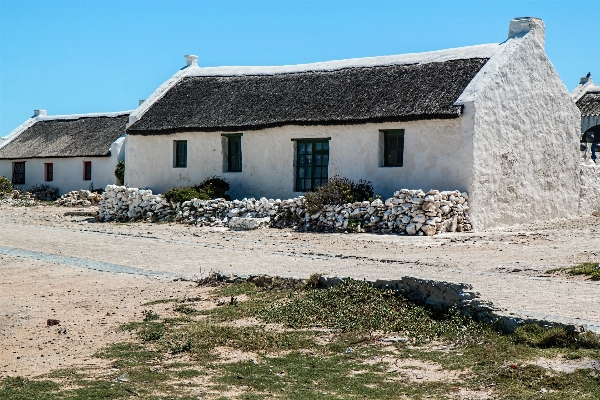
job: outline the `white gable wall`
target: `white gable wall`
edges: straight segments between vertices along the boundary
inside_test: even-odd
[[[295,142],[291,139],[310,138],[331,138],[328,176],[340,175],[354,180],[365,179],[373,182],[376,193],[386,198],[401,188],[452,190],[467,190],[470,179],[470,168],[472,164],[472,119],[462,117],[457,119],[335,126],[287,126],[256,131],[242,131],[242,172],[225,172],[225,149],[220,132],[197,132],[147,136],[129,135],[126,153],[126,184],[133,187],[148,187],[156,193],[164,193],[168,188],[196,184],[207,177],[217,175],[227,178],[232,185],[231,195],[235,198],[251,197],[288,198],[303,194],[295,191]],[[404,167],[382,167],[383,153],[380,129],[405,129]],[[173,140],[187,140],[187,168],[173,168]]]
[[[471,208],[470,212],[474,229],[478,230],[539,220],[546,220],[577,215],[579,192],[579,141],[580,113],[541,46],[532,34],[520,39],[508,39],[507,48],[512,40],[520,41],[489,78],[487,83],[477,94],[474,101],[475,121],[473,180],[469,191]]]
[[[12,174],[13,162],[25,161],[25,185],[14,185],[18,189],[26,190],[36,184],[45,184],[58,189],[60,195],[74,190],[89,189],[92,183],[94,189],[103,188],[107,185],[116,183],[114,172],[118,161],[124,157],[123,147],[125,142],[125,138],[120,138],[111,145],[111,157],[76,157],[54,158],[44,158],[5,160],[0,160],[0,175],[12,180]],[[84,180],[84,161],[92,161],[92,176],[90,181]],[[53,163],[53,181],[45,182],[45,163]]]

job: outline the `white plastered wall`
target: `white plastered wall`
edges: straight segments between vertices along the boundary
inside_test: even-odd
[[[25,185],[15,185],[15,188],[26,190],[36,184],[47,184],[58,189],[60,195],[74,190],[89,189],[92,183],[94,189],[103,188],[107,185],[116,183],[114,172],[118,161],[124,157],[125,137],[121,137],[111,145],[111,155],[107,157],[77,157],[20,159],[12,160],[0,160],[0,175],[12,179],[13,162],[25,162]],[[88,181],[84,179],[84,161],[92,161],[92,179]],[[45,163],[53,163],[53,181],[45,182]]]
[[[231,195],[235,198],[252,197],[289,198],[302,194],[295,191],[295,142],[291,139],[312,138],[330,138],[329,176],[340,175],[354,180],[365,179],[373,182],[376,193],[386,198],[401,188],[452,190],[467,190],[470,179],[470,168],[472,164],[472,117],[454,119],[337,126],[290,126],[242,132],[242,172],[225,172],[223,139],[220,132],[200,132],[145,136],[129,135],[127,139],[125,180],[129,186],[150,188],[156,193],[163,193],[169,188],[199,183],[206,177],[217,175],[227,178],[232,185]],[[382,167],[383,154],[381,129],[405,129],[404,167]],[[187,168],[173,168],[173,144],[174,140],[187,140]]]
[[[578,213],[579,193],[579,147],[580,113],[538,41],[530,34],[521,39],[509,39],[505,45],[509,51],[504,55],[505,59],[488,78],[488,82],[478,93],[473,103],[475,118],[473,179],[469,192],[471,208],[470,212],[474,229],[479,230],[534,221],[573,216]]]

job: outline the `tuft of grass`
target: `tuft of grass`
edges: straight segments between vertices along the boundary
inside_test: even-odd
[[[178,302],[178,299],[176,298],[170,298],[168,299],[161,299],[144,303],[140,306],[152,306],[152,305],[168,303],[173,302]]]
[[[572,275],[584,275],[588,277],[592,280],[600,280],[600,263],[587,262],[572,267],[562,268],[558,268],[550,269],[545,272],[548,274],[552,274],[557,272],[564,271]]]
[[[151,321],[160,319],[160,316],[157,314],[152,310],[145,310],[141,313],[144,315],[144,321]]]
[[[199,314],[199,311],[196,309],[192,307],[182,304],[181,304],[174,307],[174,311],[184,314],[189,315],[194,315]]]
[[[514,331],[514,338],[517,343],[522,343],[532,347],[547,348],[555,347],[568,348],[589,348],[600,349],[600,338],[596,335],[590,332],[580,333],[569,331],[563,327],[544,328],[535,324],[529,324],[518,328]]]

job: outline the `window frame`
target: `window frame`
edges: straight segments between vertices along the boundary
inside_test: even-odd
[[[13,162],[12,165],[12,181],[13,185],[24,185],[26,181],[26,177],[25,173],[26,173],[25,165],[26,161],[22,161],[18,162]],[[22,165],[22,172],[17,174],[15,170],[17,165]],[[21,176],[22,174],[22,180],[16,179],[16,176]]]
[[[53,180],[53,163],[44,163],[44,172],[45,182],[52,182]]]
[[[83,180],[86,181],[91,181],[92,179],[92,161],[84,161],[83,176]]]
[[[296,192],[307,192],[316,188],[324,183],[328,181],[328,172],[330,149],[329,143],[331,138],[307,138],[305,139],[291,139],[296,142],[295,144],[295,157],[296,161],[295,170],[295,183],[294,187]],[[300,181],[302,180],[306,181],[310,178],[300,177],[300,171],[304,166],[301,165],[300,156],[306,156],[306,154],[300,154],[300,145],[311,143],[310,182],[310,188],[301,188]],[[325,165],[317,165],[317,156],[327,156],[327,161]],[[316,176],[316,169],[319,168],[321,173],[324,166],[326,173],[324,178],[323,175]],[[317,144],[327,144],[327,150],[317,150]]]
[[[173,168],[187,168],[187,140],[173,140]],[[184,145],[184,152],[180,151],[179,146]],[[182,155],[182,159],[178,158]]]
[[[234,134],[221,134],[225,139],[225,146],[226,158],[225,156],[226,167],[225,172],[242,172],[243,168],[243,162],[242,139],[243,133],[236,133]],[[239,154],[234,156],[232,152],[232,145],[235,141],[239,143]],[[238,158],[238,162],[239,168],[234,168],[234,157]]]
[[[404,144],[405,130],[403,129],[384,129],[379,131],[383,133],[383,167],[403,167]],[[400,161],[390,162],[391,154],[388,153],[391,151],[389,142],[393,138],[401,138],[401,150],[394,150],[400,153]]]

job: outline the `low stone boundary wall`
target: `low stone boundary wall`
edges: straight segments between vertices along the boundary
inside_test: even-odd
[[[102,199],[101,195],[91,191],[87,190],[81,190],[77,191],[72,191],[65,194],[58,198],[55,203],[60,206],[71,207],[86,207],[98,205],[98,204]]]
[[[329,205],[317,212],[312,213],[308,212],[304,196],[286,200],[260,198],[227,201],[223,199],[205,200],[195,199],[181,203],[170,203],[161,195],[155,195],[149,190],[110,185],[106,189],[99,204],[99,220],[104,221],[129,221],[133,220],[164,221],[169,220],[201,226],[229,226],[238,230],[251,225],[258,227],[268,225],[263,222],[255,223],[242,219],[257,218],[264,222],[267,217],[271,227],[290,227],[303,231],[346,232],[369,232],[386,234],[393,233],[430,236],[441,232],[460,232],[472,230],[468,212],[468,194],[457,191],[442,191],[432,190],[426,193],[420,190],[409,190],[405,189],[395,192],[394,197],[386,200],[377,199],[371,202],[366,201],[339,205]]]

